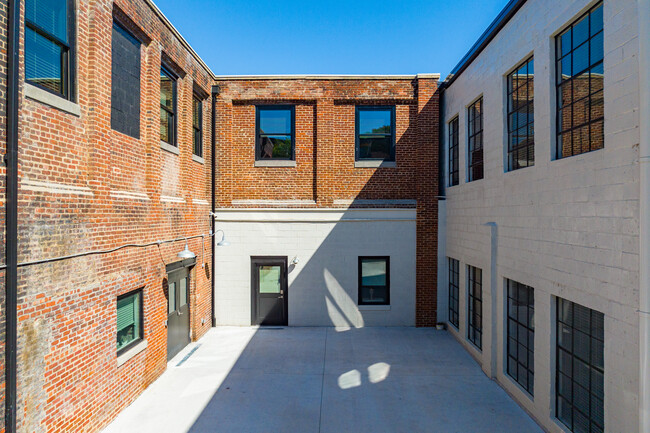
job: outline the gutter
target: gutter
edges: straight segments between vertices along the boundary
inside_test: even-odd
[[[20,12],[21,4],[20,0],[8,0],[7,66],[6,130],[6,153],[5,157],[6,169],[6,264],[5,308],[6,314],[5,349],[5,428],[7,433],[12,433],[16,431],[17,371],[16,365],[17,335],[17,236],[18,227],[17,223],[18,205],[18,151],[19,99],[19,47],[21,20]]]
[[[640,358],[639,381],[639,432],[650,432],[650,2],[646,0],[637,0],[638,25],[639,35],[639,54],[638,58],[639,74],[639,139],[640,199],[639,203],[640,211],[639,263],[640,297],[639,302],[639,352]]]

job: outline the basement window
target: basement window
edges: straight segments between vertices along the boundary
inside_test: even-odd
[[[135,345],[143,339],[143,304],[142,289],[123,295],[117,297],[117,354],[119,355]]]
[[[256,106],[256,160],[286,160],[288,161],[295,160],[295,106],[280,105],[268,106]]]
[[[359,257],[358,264],[359,287],[358,300],[358,305],[390,305],[390,259],[386,256],[369,256],[367,257]]]
[[[356,161],[372,160],[383,161],[395,161],[395,106],[356,106],[356,135],[355,139]]]
[[[160,102],[161,110],[160,127],[161,141],[176,147],[176,112],[177,108],[176,99],[177,89],[176,76],[163,66],[160,75]]]

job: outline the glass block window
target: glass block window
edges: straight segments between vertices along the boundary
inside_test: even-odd
[[[389,257],[374,257],[359,257],[358,268],[359,282],[358,305],[390,305],[390,270]]]
[[[256,160],[268,160],[272,159],[281,160],[295,160],[295,145],[294,138],[295,128],[294,124],[295,116],[295,111],[294,106],[257,106],[256,111],[257,122],[256,149]]]
[[[556,38],[556,79],[557,117],[556,158],[562,158],[604,148],[603,63],[604,50],[603,45],[603,7],[601,1],[574,22]]]
[[[459,119],[456,117],[448,123],[448,144],[449,148],[448,152],[449,166],[448,168],[449,172],[449,186],[454,186],[459,184]]]
[[[142,289],[118,297],[117,302],[117,348],[118,354],[126,350],[133,345],[143,339],[142,301]]]
[[[73,75],[73,47],[75,34],[74,25],[74,0],[26,0],[25,5],[25,79],[29,83],[67,99],[72,99],[74,82]]]
[[[203,142],[202,144],[203,137],[202,130],[203,132],[202,125],[203,121],[202,116],[202,101],[197,95],[193,95],[193,115],[192,119],[193,135],[193,153],[199,157],[203,157]]]
[[[160,76],[160,100],[161,112],[160,125],[161,141],[176,146],[176,85],[176,76],[166,68],[162,66]]]
[[[604,431],[604,314],[566,300],[557,298],[557,318],[556,327],[557,337],[556,360],[556,417],[573,432],[584,432],[595,433]]]
[[[533,58],[532,56],[516,68],[512,73],[507,76],[507,88],[508,112],[507,116],[508,130],[508,171],[516,170],[534,165],[534,109],[533,105],[534,89],[534,75]]]
[[[507,373],[533,396],[534,393],[534,293],[533,288],[511,280],[507,280],[507,315],[508,319],[507,328]]]
[[[459,328],[459,261],[448,257],[449,275],[449,322],[457,328]]]
[[[468,181],[473,181],[483,179],[484,175],[483,146],[483,120],[482,97],[468,107],[467,111],[468,121]]]
[[[468,334],[468,338],[477,348],[482,349],[482,270],[478,268],[468,265]]]
[[[356,160],[374,160],[395,161],[395,106],[356,106]]]

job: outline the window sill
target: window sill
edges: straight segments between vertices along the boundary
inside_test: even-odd
[[[296,160],[256,160],[254,166],[257,167],[296,167]]]
[[[355,168],[394,168],[398,166],[395,161],[370,160],[362,160],[360,161],[355,161]]]
[[[205,159],[197,155],[193,154],[192,156],[192,160],[196,162],[201,164],[205,164]]]
[[[145,350],[147,346],[147,340],[143,340],[125,352],[121,354],[117,358],[117,367],[121,366],[134,357],[138,354]]]
[[[25,97],[44,104],[70,114],[80,117],[81,113],[80,106],[75,103],[51,93],[38,87],[32,85],[28,83],[25,83],[24,88],[24,93]]]
[[[169,144],[163,141],[160,142],[161,149],[162,149],[173,154],[178,155],[180,154],[179,148],[175,146]]]
[[[389,311],[391,310],[391,306],[389,305],[359,305],[358,307],[359,311]]]

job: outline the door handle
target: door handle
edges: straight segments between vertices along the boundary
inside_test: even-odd
[[[177,315],[179,316],[183,314],[184,313],[182,313],[179,311],[181,310],[177,311]]]
[[[285,298],[283,297],[285,296],[281,295],[277,297],[279,298],[277,299],[280,299]]]

